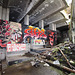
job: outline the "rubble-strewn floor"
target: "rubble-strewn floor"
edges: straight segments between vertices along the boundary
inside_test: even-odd
[[[29,62],[25,62],[25,63],[16,64],[12,66],[9,66],[4,72],[3,70],[3,75],[66,75],[64,73],[59,70],[56,69],[50,66],[48,67],[43,66],[43,64],[40,64],[40,66],[36,68],[37,67],[32,67],[30,63]]]

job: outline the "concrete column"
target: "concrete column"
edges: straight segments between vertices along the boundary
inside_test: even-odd
[[[39,28],[43,28],[44,30],[44,22],[45,21],[41,20],[39,22]]]
[[[9,8],[2,8],[2,6],[0,6],[0,19],[9,21]]]
[[[29,25],[29,15],[26,15],[24,19],[24,23],[25,25]]]
[[[73,25],[72,34],[72,41],[75,45],[75,21],[73,21]]]
[[[6,8],[3,8],[2,17],[3,20],[6,20],[7,10]]]
[[[6,20],[9,21],[9,8],[7,8],[6,16]]]
[[[75,45],[75,0],[72,0],[72,15],[71,13],[72,17],[72,21],[73,25],[71,25],[72,33],[72,41]]]
[[[49,25],[49,29],[52,30],[56,31],[56,24],[52,23]]]
[[[2,19],[2,6],[0,6],[0,19]]]

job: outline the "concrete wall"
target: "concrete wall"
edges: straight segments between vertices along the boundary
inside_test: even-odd
[[[30,44],[26,44],[26,49],[25,50],[21,50],[17,51],[6,52],[6,56],[8,57],[20,55],[19,56],[25,55],[25,53],[30,52]]]

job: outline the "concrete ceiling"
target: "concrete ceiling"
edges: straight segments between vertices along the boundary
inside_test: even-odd
[[[62,13],[59,12],[55,14],[51,16],[50,16],[43,21],[45,21],[45,25],[48,25],[52,23],[58,23],[63,20],[66,21],[67,20]]]
[[[59,29],[57,28],[68,26],[68,25],[64,20],[60,20],[60,22],[56,22],[56,28]],[[45,28],[47,31],[49,29],[49,25],[46,25]],[[61,29],[60,28],[60,30],[61,30]]]
[[[19,22],[24,18],[26,14],[31,14],[38,6],[39,5],[45,0],[9,0],[8,5],[8,6],[10,9],[10,20],[13,21]]]
[[[26,10],[27,6],[31,1],[32,0],[0,0],[0,6],[4,7],[2,8],[8,8],[6,7],[10,8],[10,21],[17,21],[18,16],[25,10]]]
[[[3,6],[4,8],[8,8],[6,7],[10,8],[10,21],[20,22],[24,17],[26,14],[31,14],[38,6],[39,5],[45,0],[0,0],[0,6]]]
[[[65,0],[0,0],[0,5],[2,6],[6,4],[8,5],[6,6],[10,8],[10,21],[20,22],[25,16],[26,14],[30,15],[29,19],[30,17],[30,24],[35,24],[41,20],[43,19],[45,21],[45,25],[49,25],[51,23],[55,23],[59,25],[58,23],[62,21],[65,21],[66,20],[62,14],[59,12],[67,7],[67,4]],[[8,1],[7,2],[7,3],[4,2]]]
[[[26,10],[28,5],[29,5],[30,1],[31,0],[9,0],[9,2],[8,6],[10,9],[10,21],[17,21],[17,19],[21,14],[22,12]]]
[[[65,1],[66,0],[46,0],[39,6],[38,7],[30,16],[30,23],[34,24],[38,22],[39,20],[44,19],[55,14],[61,10],[67,7],[67,5]]]
[[[63,27],[61,26],[66,26],[68,24],[64,21],[57,23],[56,24],[56,28]]]

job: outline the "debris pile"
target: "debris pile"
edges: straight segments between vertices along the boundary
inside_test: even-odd
[[[61,64],[61,68],[62,68],[68,71],[73,72],[75,73],[75,66],[74,68],[75,64],[75,44],[70,43],[72,42],[66,41],[68,42],[61,43],[57,45],[52,48],[49,49],[51,50],[46,50],[41,52],[40,55],[45,57],[45,62],[56,65],[58,65],[59,68]]]

